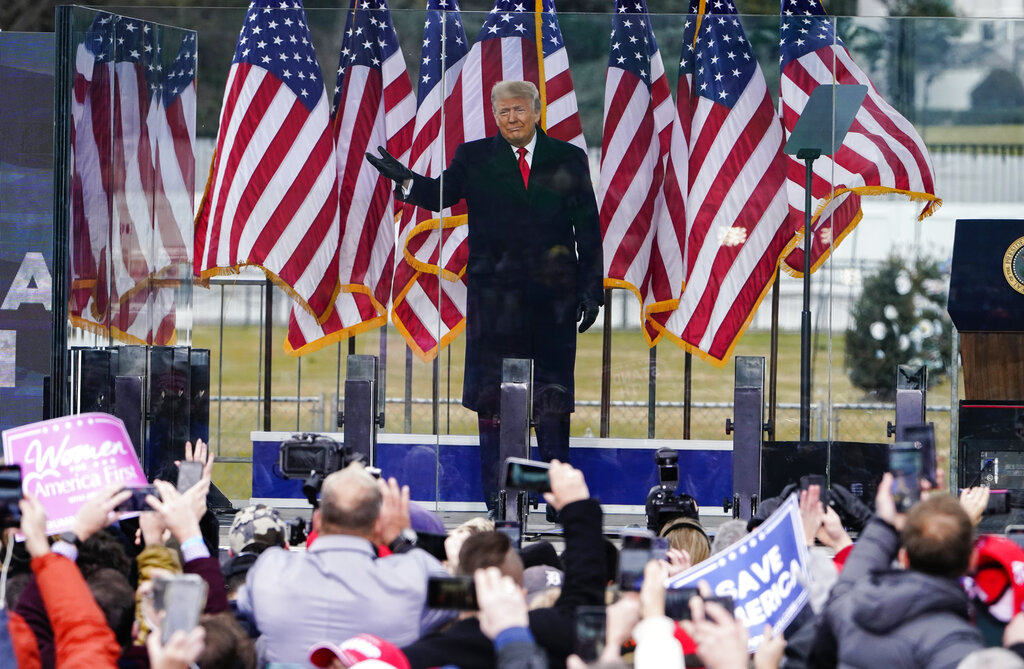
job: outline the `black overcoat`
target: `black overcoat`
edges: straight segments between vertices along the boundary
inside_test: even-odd
[[[534,412],[571,412],[574,407],[574,376],[577,308],[584,296],[603,304],[603,268],[600,223],[586,155],[579,147],[549,137],[538,128],[528,187],[524,185],[512,147],[501,135],[461,144],[441,178],[416,176],[405,200],[435,212],[466,199],[468,224],[466,359],[462,404],[472,410],[489,414],[498,412],[502,358],[532,358],[534,362]]]

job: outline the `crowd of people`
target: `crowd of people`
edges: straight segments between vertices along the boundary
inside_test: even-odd
[[[553,460],[546,502],[557,511],[564,530],[564,551],[543,540],[518,547],[486,518],[476,518],[447,533],[438,558],[418,545],[418,535],[444,533],[441,520],[409,501],[409,491],[393,479],[376,479],[359,462],[326,476],[306,546],[288,546],[288,527],[277,511],[262,504],[245,508],[234,519],[225,551],[219,548],[219,527],[206,506],[213,461],[202,442],[186,449],[187,459],[205,463],[201,482],[183,491],[162,480],[154,482],[159,495],[146,497],[151,510],[121,521],[117,508],[131,493],[112,486],[89,499],[77,514],[71,532],[48,538],[44,507],[29,494],[20,502],[22,542],[6,533],[0,636],[0,666],[186,669],[247,669],[258,667],[462,668],[625,667],[671,669],[700,666],[714,669],[796,667],[1024,667],[1024,549],[1002,535],[975,536],[989,491],[972,488],[959,498],[931,493],[903,514],[893,500],[889,473],[880,482],[873,512],[839,487],[826,505],[816,484],[798,492],[808,556],[808,604],[785,630],[767,627],[756,653],[748,654],[748,626],[703,591],[690,599],[682,622],[666,616],[666,580],[739,542],[775,506],[767,500],[753,520],[726,522],[711,537],[695,516],[671,519],[659,530],[672,541],[663,559],[648,561],[637,593],[615,588],[618,553],[580,470]],[[475,607],[432,608],[429,582],[458,575],[475,585]],[[604,635],[581,659],[580,609],[603,611]],[[205,600],[189,596],[205,589]]]

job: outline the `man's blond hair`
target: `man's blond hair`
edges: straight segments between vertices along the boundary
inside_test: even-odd
[[[492,88],[491,93],[491,97],[492,111],[496,113],[497,109],[497,101],[518,98],[532,99],[533,103],[533,112],[540,112],[541,108],[540,94],[537,88],[532,82],[524,81],[509,80],[497,82]]]

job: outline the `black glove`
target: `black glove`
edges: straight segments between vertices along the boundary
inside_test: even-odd
[[[580,324],[578,330],[579,333],[583,333],[593,325],[599,313],[599,306],[597,302],[590,298],[583,298],[578,306],[576,319]]]
[[[378,146],[378,150],[380,157],[375,156],[368,152],[365,155],[368,161],[385,177],[395,181],[397,184],[402,185],[405,181],[410,180],[414,177],[414,173],[386,151],[384,147]]]
[[[845,526],[853,531],[860,532],[873,515],[869,507],[849,490],[840,484],[833,483],[830,490],[830,505],[839,515],[841,520]]]

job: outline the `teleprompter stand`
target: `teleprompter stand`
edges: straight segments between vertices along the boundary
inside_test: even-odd
[[[338,412],[338,426],[343,427],[344,444],[353,451],[361,454],[367,466],[376,466],[377,429],[384,427],[384,407],[383,388],[379,378],[379,364],[377,356],[352,354],[347,357],[344,404],[344,410]]]
[[[524,535],[526,531],[528,511],[528,494],[524,491],[510,491],[505,489],[505,472],[504,463],[506,458],[513,457],[529,459],[532,410],[533,359],[503,359],[500,393],[500,433],[498,481],[499,496],[497,508],[498,519],[519,521]]]
[[[814,160],[823,155],[832,155],[839,149],[867,92],[867,87],[863,85],[838,85],[820,85],[813,91],[784,148],[785,153],[794,155],[805,163],[803,302],[801,318],[800,426],[800,441],[805,442],[810,440],[810,403],[811,369],[810,347],[811,333],[810,302],[811,248],[811,221],[813,166]]]
[[[724,509],[732,512],[733,518],[748,520],[757,510],[761,488],[762,451],[764,433],[770,426],[764,423],[764,382],[765,360],[764,356],[735,356],[734,417],[726,420],[726,434],[733,433],[733,498],[725,500]]]

